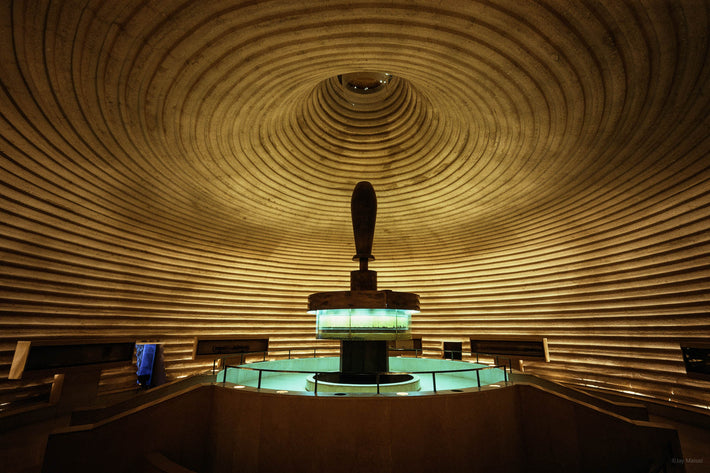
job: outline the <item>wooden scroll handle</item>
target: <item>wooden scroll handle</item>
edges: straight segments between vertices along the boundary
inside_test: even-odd
[[[352,195],[351,204],[351,212],[355,242],[356,250],[356,254],[352,260],[360,260],[361,270],[367,270],[367,262],[374,259],[372,252],[372,246],[373,242],[377,208],[377,202],[375,192],[373,186],[368,181],[361,181],[356,185]]]

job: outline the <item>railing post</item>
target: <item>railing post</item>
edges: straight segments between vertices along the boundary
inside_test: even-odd
[[[314,395],[317,395],[318,393],[318,373],[315,373],[314,376],[314,382],[315,380],[314,389]]]
[[[504,379],[507,384],[508,381],[508,375],[505,369],[505,366],[503,370],[504,372]]]
[[[435,394],[437,392],[436,383],[436,372],[432,372],[433,392],[434,390]]]
[[[376,375],[377,395],[378,394],[380,394],[380,375],[379,371]]]
[[[223,385],[227,384],[226,383],[226,380],[228,365],[225,364],[224,368]]]
[[[481,385],[480,378],[480,370],[477,369],[476,371],[477,383],[478,388],[480,389]]]
[[[259,370],[258,373],[258,383],[257,388],[260,389],[261,387],[262,374],[262,370]]]

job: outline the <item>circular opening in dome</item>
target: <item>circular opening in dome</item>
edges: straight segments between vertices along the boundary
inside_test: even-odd
[[[370,94],[382,90],[388,84],[392,77],[390,73],[364,72],[358,72],[352,73],[338,75],[338,80],[345,90],[359,94]]]

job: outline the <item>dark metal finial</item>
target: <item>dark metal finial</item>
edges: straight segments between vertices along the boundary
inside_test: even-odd
[[[356,250],[356,254],[352,260],[360,260],[360,270],[367,270],[367,262],[374,259],[372,252],[372,246],[373,242],[377,208],[377,202],[375,192],[373,186],[368,181],[361,181],[356,185],[352,195],[351,204],[351,212],[355,242]]]

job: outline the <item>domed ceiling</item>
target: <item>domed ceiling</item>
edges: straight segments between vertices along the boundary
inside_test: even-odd
[[[165,341],[169,375],[180,376],[205,367],[189,359],[193,336],[268,334],[272,348],[337,348],[316,340],[314,318],[305,312],[309,292],[347,289],[353,247],[348,200],[356,182],[372,182],[379,200],[373,264],[383,288],[419,293],[423,312],[413,319],[413,330],[432,350],[443,341],[467,341],[470,336],[534,335],[548,337],[551,362],[530,364],[529,371],[558,381],[615,390],[708,408],[710,383],[686,377],[678,341],[710,339],[710,110],[708,37],[710,5],[703,0],[639,2],[485,1],[139,1],[4,1],[0,7],[0,128],[2,295],[0,326],[5,374],[17,339],[123,336]],[[105,374],[105,390],[120,389],[131,376],[125,371]]]

